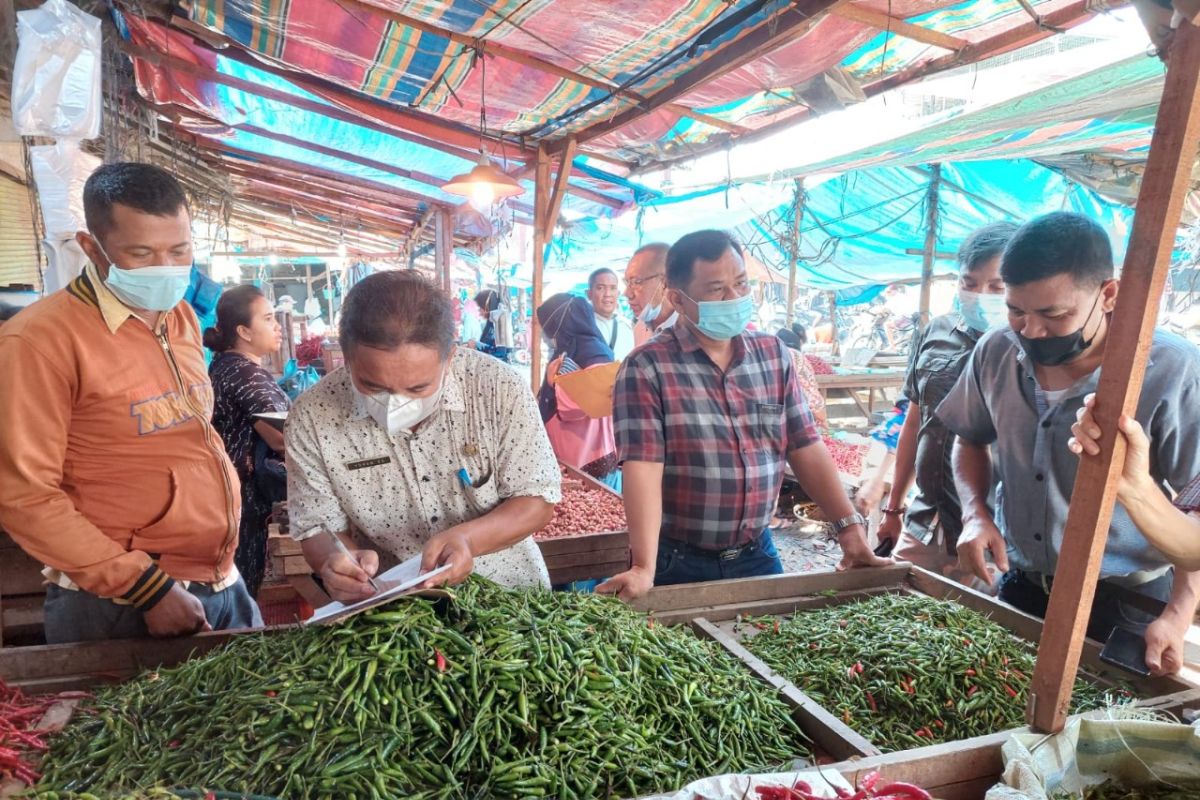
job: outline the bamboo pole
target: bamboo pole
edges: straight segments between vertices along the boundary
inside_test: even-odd
[[[1033,728],[1049,733],[1063,730],[1102,563],[1125,454],[1125,441],[1117,435],[1118,416],[1136,411],[1157,317],[1158,305],[1167,277],[1171,254],[1200,139],[1200,29],[1185,21],[1178,28],[1169,52],[1165,84],[1137,203],[1137,210],[1123,268],[1119,296],[1109,327],[1096,397],[1095,416],[1103,435],[1100,456],[1080,461],[1040,644],[1027,713]]]
[[[550,157],[543,145],[538,151],[536,158],[535,181],[535,202],[531,323],[529,340],[531,355],[531,384],[535,394],[540,387],[542,378],[541,351],[541,333],[536,312],[542,301],[545,252],[549,239],[547,228],[552,232],[553,222],[547,222],[550,212],[550,194],[551,188]]]
[[[800,177],[795,179],[795,184],[789,247],[789,272],[786,317],[786,324],[790,328],[795,318],[795,308],[797,285],[797,275],[800,246],[800,226],[805,204],[804,179]]]
[[[941,164],[933,164],[931,177],[926,196],[926,232],[920,293],[920,323],[922,327],[928,324],[930,316],[931,286],[936,255],[938,214],[939,185],[941,178]]]

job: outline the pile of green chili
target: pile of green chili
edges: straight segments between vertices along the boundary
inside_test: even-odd
[[[211,654],[97,693],[93,712],[78,719],[51,745],[39,789],[109,794],[152,786],[202,786],[290,798],[624,797],[674,789],[694,779],[724,772],[771,769],[808,755],[805,739],[781,699],[722,649],[683,630],[661,626],[610,598],[579,594],[505,590],[474,578],[447,600],[404,599],[360,615],[338,626],[241,636]]]
[[[863,601],[799,613],[786,619],[758,618],[746,621],[754,629],[745,644],[749,650],[864,737],[885,752],[984,735],[1025,725],[1024,713],[1036,655],[1034,648],[985,616],[955,603],[917,596],[883,595]],[[1113,699],[1093,684],[1078,679],[1072,700],[1072,712],[1101,708],[1129,695],[1123,690]]]
[[[1105,782],[1103,784],[1085,789],[1082,795],[1074,793],[1057,793],[1052,796],[1052,800],[1194,800],[1200,796],[1200,783],[1192,783],[1177,785],[1159,783],[1138,787],[1123,786],[1112,782]]]

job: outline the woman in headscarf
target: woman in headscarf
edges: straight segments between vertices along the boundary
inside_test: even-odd
[[[596,326],[593,310],[585,298],[563,293],[552,296],[537,309],[538,320],[552,353],[545,381],[538,394],[539,407],[556,457],[620,491],[620,474],[617,461],[612,417],[591,418],[556,384],[559,376],[612,363],[616,358]]]

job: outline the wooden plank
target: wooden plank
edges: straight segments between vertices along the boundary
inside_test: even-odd
[[[5,596],[34,594],[43,592],[44,579],[41,573],[42,564],[31,558],[23,550],[5,551],[0,558],[0,594]]]
[[[576,132],[579,143],[585,143],[617,130],[647,115],[702,85],[741,67],[795,39],[818,22],[830,8],[844,0],[795,0],[778,13],[736,36],[726,46],[714,48],[694,67],[668,83],[667,87],[645,98],[643,102],[625,111],[609,116]],[[556,143],[557,150],[565,147],[565,143]]]
[[[843,4],[833,9],[831,13],[840,17],[858,22],[903,38],[955,52],[965,49],[970,44],[966,40],[934,30],[916,25],[864,6],[852,4]]]
[[[576,141],[574,137],[569,137],[562,153],[558,171],[555,176],[552,192],[550,196],[548,208],[544,212],[544,216],[542,222],[544,229],[543,235],[547,243],[553,239],[554,230],[559,218],[564,198],[569,185],[569,180],[572,164],[576,151]]]
[[[629,559],[629,548],[625,548],[565,554],[545,559],[548,570],[553,570],[604,563],[627,563]]]
[[[535,176],[535,216],[533,254],[534,259],[532,283],[532,308],[529,339],[531,355],[531,384],[533,392],[537,393],[542,383],[541,332],[536,310],[542,303],[545,252],[549,242],[545,232],[550,203],[550,158],[545,146],[540,146],[537,153]]]
[[[938,234],[938,213],[939,187],[941,175],[941,164],[932,164],[931,174],[925,200],[926,204],[926,226],[925,249],[923,254],[922,275],[920,289],[920,324],[923,328],[929,323],[930,314],[931,292]]]
[[[1178,225],[1200,141],[1200,29],[1182,21],[1171,44],[1166,79],[1139,195],[1117,303],[1111,319],[1096,397],[1096,420],[1104,433],[1100,456],[1080,461],[1046,617],[1045,632],[1030,693],[1029,717],[1037,730],[1059,732],[1064,725],[1101,566],[1125,454],[1124,439],[1116,435],[1119,414],[1135,414]]]
[[[454,221],[453,212],[448,209],[442,209],[436,216],[435,231],[436,235],[435,254],[438,267],[439,278],[443,292],[449,295],[452,288],[452,273]]]
[[[624,571],[629,567],[628,559],[621,561],[589,564],[589,565],[552,570],[548,570],[550,577],[551,584],[556,586],[573,582],[605,579]]]
[[[599,551],[617,549],[628,549],[629,541],[628,531],[617,532],[588,534],[579,536],[540,540],[535,540],[545,559],[569,553]]]
[[[834,571],[802,574],[792,574],[660,587],[656,587],[631,605],[635,609],[658,614],[664,612],[803,596],[826,591],[842,591],[901,586],[911,568],[908,563],[898,563],[886,567],[838,572]]]
[[[762,680],[779,690],[786,702],[790,705],[802,728],[812,741],[836,759],[842,759],[878,755],[880,750],[835,717],[727,634],[703,617],[694,620],[693,627],[701,634],[711,639],[741,661]]]

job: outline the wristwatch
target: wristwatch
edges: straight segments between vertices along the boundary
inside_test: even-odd
[[[867,520],[861,513],[853,513],[853,514],[834,521],[832,524],[836,533],[840,534],[846,529],[854,525],[862,525],[865,529],[867,524]]]

